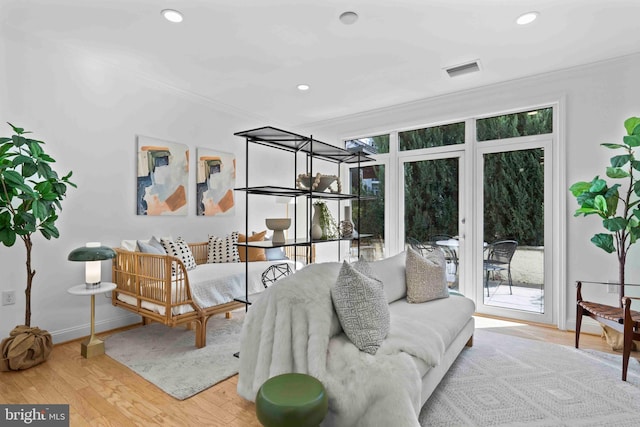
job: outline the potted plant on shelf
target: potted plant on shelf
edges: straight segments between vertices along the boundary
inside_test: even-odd
[[[25,369],[36,365],[47,359],[52,347],[51,334],[36,327],[31,327],[31,293],[33,281],[36,271],[32,268],[31,257],[33,244],[32,235],[38,232],[48,240],[59,237],[59,232],[55,225],[61,205],[69,185],[76,187],[70,180],[71,172],[61,178],[49,165],[56,161],[43,151],[44,142],[24,137],[30,132],[9,123],[15,135],[0,138],[0,243],[11,248],[18,240],[22,240],[26,250],[25,323],[13,329],[9,337],[4,339],[0,345],[1,354],[0,367],[1,371]]]
[[[569,188],[580,206],[575,212],[574,216],[586,216],[595,214],[602,218],[602,224],[607,232],[595,234],[591,239],[594,244],[608,253],[616,253],[618,260],[619,269],[618,274],[620,299],[624,296],[625,272],[626,257],[629,249],[640,238],[640,211],[638,207],[640,200],[640,160],[636,159],[634,150],[640,146],[640,118],[632,117],[625,120],[624,125],[627,133],[621,144],[605,143],[600,145],[609,149],[622,151],[622,154],[616,154],[610,158],[610,165],[606,169],[606,176],[613,182],[612,186],[606,179],[596,176],[589,182],[576,182]]]
[[[314,214],[312,220],[312,231],[311,229],[312,238],[318,240],[325,240],[337,238],[338,232],[338,227],[336,222],[324,201],[317,201],[313,203],[314,209]]]

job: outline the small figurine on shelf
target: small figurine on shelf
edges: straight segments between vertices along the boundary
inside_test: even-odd
[[[358,234],[352,221],[351,210],[351,206],[344,206],[344,219],[340,223],[340,236],[344,238],[357,238]]]

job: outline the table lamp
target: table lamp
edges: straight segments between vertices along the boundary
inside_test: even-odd
[[[85,246],[74,249],[68,256],[68,261],[81,261],[85,262],[85,283],[87,289],[94,289],[100,287],[101,277],[101,261],[109,259],[115,258],[116,254],[112,248],[105,246],[101,246],[100,242],[89,242]]]

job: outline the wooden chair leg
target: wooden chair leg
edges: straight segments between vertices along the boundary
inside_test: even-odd
[[[196,326],[195,335],[196,343],[195,341],[196,348],[203,348],[206,344],[206,322],[202,318],[194,322]]]
[[[624,335],[623,339],[624,339],[623,351],[622,372],[622,380],[626,382],[628,366],[632,344],[632,327],[625,324],[624,327]]]
[[[633,335],[634,330],[633,321],[631,314],[631,301],[628,297],[622,298],[622,303],[624,310],[623,338],[624,342],[623,347],[622,378],[623,381],[626,381],[627,376],[628,364],[630,356],[631,349],[633,345]]]
[[[577,305],[576,312],[576,321],[575,342],[575,348],[579,348],[579,338],[580,336],[581,324],[583,316],[583,307],[579,305]]]

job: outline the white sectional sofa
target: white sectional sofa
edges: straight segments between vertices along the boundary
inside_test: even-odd
[[[331,289],[335,284],[341,268],[341,263],[327,263],[310,265],[262,293],[259,299],[248,311],[242,334],[238,393],[245,398],[253,401],[260,385],[270,377],[289,372],[300,372],[312,375],[324,382],[329,398],[329,413],[323,422],[323,426],[419,426],[418,415],[422,406],[428,399],[464,347],[473,343],[475,305],[472,300],[458,294],[422,303],[409,303],[406,298],[405,271],[405,252],[390,258],[370,263],[371,269],[383,284],[390,315],[390,331],[374,355],[359,351],[342,330],[331,299]]]

